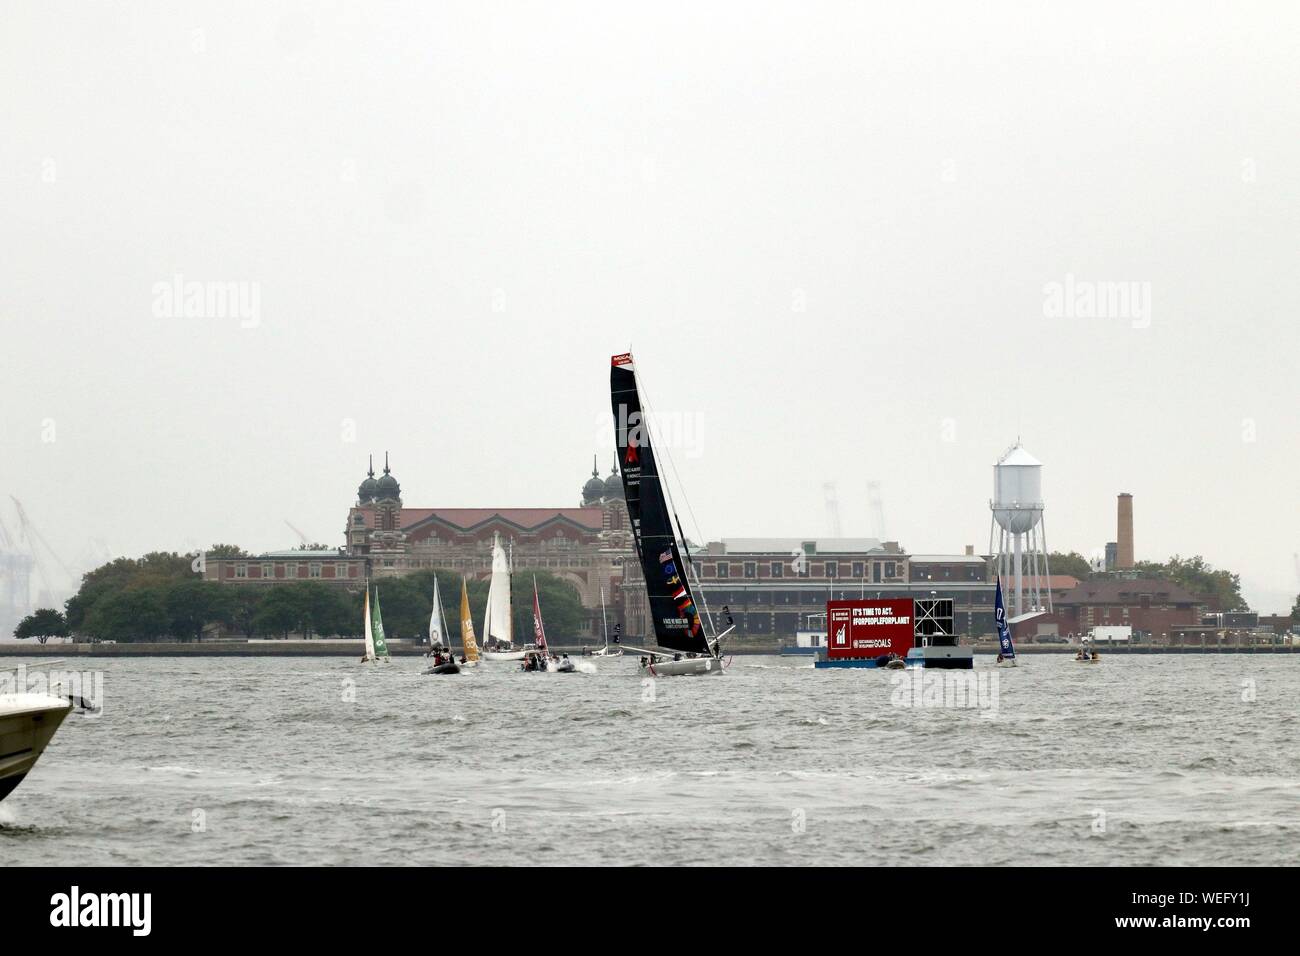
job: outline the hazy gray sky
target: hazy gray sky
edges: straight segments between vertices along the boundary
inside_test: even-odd
[[[79,561],[95,538],[122,555],[232,541],[257,550],[296,544],[283,520],[336,544],[369,451],[389,451],[410,506],[574,505],[594,451],[609,470],[608,356],[631,346],[653,403],[675,437],[673,455],[704,537],[828,534],[823,483],[837,483],[844,534],[871,534],[866,482],[880,481],[888,535],[917,553],[987,546],[993,461],[1018,436],[1043,463],[1048,545],[1087,552],[1114,538],[1116,492],[1134,493],[1139,558],[1199,553],[1242,574],[1251,601],[1281,611],[1300,588],[1300,370],[1300,6],[1290,3],[893,4],[6,3],[0,11],[0,337],[4,352],[0,492],[16,495],[66,562]],[[154,286],[182,281],[237,284],[257,301],[256,319],[170,314]],[[1052,315],[1050,289],[1129,281],[1150,295],[1144,315]]]

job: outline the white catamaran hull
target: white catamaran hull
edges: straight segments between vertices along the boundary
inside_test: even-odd
[[[24,693],[0,695],[0,800],[4,799],[27,775],[71,709],[73,704],[64,699],[45,694]]]
[[[588,656],[597,657],[605,657],[609,658],[622,656],[623,652],[621,648],[603,648],[593,652]]]
[[[715,657],[703,657],[699,658],[684,658],[680,660],[663,660],[643,666],[642,670],[656,677],[679,676],[696,676],[719,675],[723,673],[724,668],[722,659]]]
[[[526,652],[522,650],[506,652],[498,651],[481,651],[481,659],[490,662],[506,662],[513,661],[515,662],[523,660]]]

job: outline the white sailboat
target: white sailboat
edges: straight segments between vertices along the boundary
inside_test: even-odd
[[[440,595],[439,581],[435,574],[432,608],[428,628],[428,633],[430,652],[439,647],[450,650],[450,640],[447,636],[445,618]]]
[[[364,603],[364,619],[363,624],[365,649],[362,662],[371,663],[376,662],[375,646],[373,636],[373,625],[370,604],[370,591],[367,585]]]
[[[372,618],[369,587],[367,587],[364,608],[364,630],[365,652],[361,662],[366,663],[374,663],[378,661],[392,662],[386,642],[382,621],[382,613],[379,606],[379,597],[378,590],[375,591],[375,610]]]
[[[430,649],[426,656],[431,662],[431,666],[425,671],[425,675],[459,674],[462,665],[457,662],[451,650],[440,594],[439,582],[435,574],[434,594],[428,632]]]
[[[615,657],[622,656],[623,652],[622,648],[617,646],[611,647],[609,639],[609,633],[606,613],[605,594],[602,587],[600,590],[602,613],[602,624],[604,640],[604,647],[591,652],[590,656],[597,657]]]
[[[488,597],[484,613],[483,636],[485,641],[480,657],[485,661],[518,661],[523,659],[526,651],[513,647],[513,623],[511,597],[511,569],[508,557],[501,544],[499,534],[494,534],[492,568]]]

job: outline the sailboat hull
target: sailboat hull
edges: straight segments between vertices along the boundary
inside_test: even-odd
[[[506,652],[496,651],[481,651],[481,659],[485,661],[494,662],[502,662],[519,661],[523,660],[526,652],[522,650]]]
[[[702,657],[700,658],[684,658],[680,660],[664,660],[642,666],[643,671],[657,677],[680,676],[700,676],[721,675],[724,670],[723,659],[714,657]]]
[[[624,654],[621,648],[603,648],[593,652],[588,656],[609,658],[616,657],[620,657]]]

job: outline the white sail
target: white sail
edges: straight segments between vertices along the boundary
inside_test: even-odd
[[[445,645],[444,628],[442,622],[441,605],[438,580],[435,575],[435,582],[433,604],[428,629],[429,643],[431,648],[440,645]]]
[[[604,638],[604,648],[607,652],[609,648],[608,623],[607,625],[605,602],[605,596],[603,586],[600,590],[602,613],[602,626]]]
[[[367,586],[364,609],[364,628],[365,650],[365,660],[372,662],[376,660],[375,648],[374,644],[369,596],[369,587]]]
[[[509,561],[499,539],[499,534],[494,534],[492,570],[488,597],[485,612],[483,632],[485,642],[497,641],[507,644],[512,644],[512,612],[510,590],[511,586]]]

